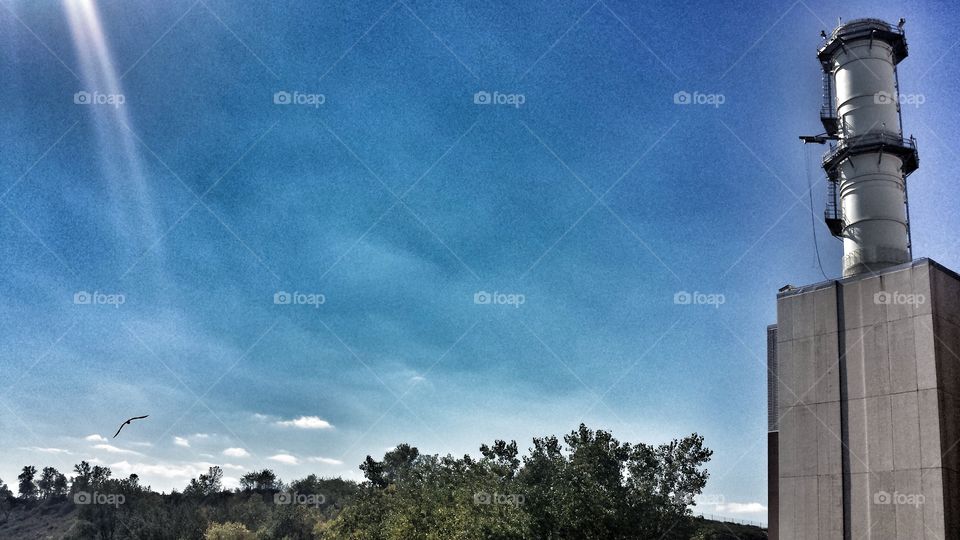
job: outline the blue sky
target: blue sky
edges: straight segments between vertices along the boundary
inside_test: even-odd
[[[918,136],[922,167],[909,179],[915,253],[960,269],[957,230],[958,20],[949,3],[831,2],[634,3],[621,0],[493,3],[416,1],[239,3],[223,0],[75,2],[3,1],[0,11],[1,123],[0,192],[0,383],[0,477],[9,483],[26,463],[68,469],[82,458],[111,466],[119,476],[137,472],[156,489],[180,488],[211,463],[225,466],[229,482],[253,467],[271,466],[286,480],[312,472],[356,478],[361,458],[407,441],[430,453],[474,453],[481,442],[565,433],[583,422],[629,441],[661,442],[697,431],[715,452],[706,494],[725,504],[698,506],[703,512],[766,520],[765,326],[774,321],[776,288],[821,280],[812,237],[807,180],[826,275],[839,275],[841,248],[821,222],[824,194],[818,147],[803,148],[796,135],[819,133],[818,33],[843,17],[906,18],[910,55],[900,68],[902,91],[923,101],[903,108],[905,131]],[[676,305],[673,296],[684,291],[723,296],[721,305]],[[121,419],[141,413],[151,417],[110,438]],[[674,104],[677,91],[702,96],[713,104]]]

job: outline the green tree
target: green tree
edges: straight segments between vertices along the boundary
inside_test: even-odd
[[[0,478],[0,521],[5,521],[8,517],[14,501],[14,495],[7,485]]]
[[[354,502],[329,523],[314,528],[323,538],[406,539],[544,538],[561,539],[689,539],[693,529],[689,509],[693,497],[702,491],[708,475],[703,466],[712,456],[697,434],[659,446],[619,442],[608,432],[580,426],[560,440],[555,437],[535,438],[527,456],[521,456],[515,442],[498,441],[480,447],[481,458],[420,455],[416,448],[401,444],[378,461],[369,456],[360,467],[366,478]]]
[[[106,485],[112,474],[112,471],[107,467],[97,465],[92,468],[90,478],[90,487],[94,489],[98,489]]]
[[[301,504],[287,504],[283,505],[276,505],[262,528],[258,532],[258,537],[264,540],[312,540],[314,536],[314,529],[318,523],[322,521],[319,509],[313,506]]]
[[[52,491],[53,495],[59,497],[63,497],[67,495],[68,489],[68,482],[67,478],[64,474],[57,472],[53,482]]]
[[[264,470],[251,472],[242,476],[240,480],[240,486],[243,491],[278,491],[282,489],[282,483],[271,469],[262,469]]]
[[[246,528],[242,523],[230,522],[224,523],[212,523],[207,529],[204,535],[204,540],[256,540],[257,536]]]
[[[222,489],[222,480],[223,474],[222,469],[218,466],[213,466],[208,468],[207,474],[201,474],[197,479],[192,479],[188,485],[184,490],[183,495],[203,497],[219,493]]]
[[[32,500],[37,498],[37,487],[34,481],[37,472],[35,466],[24,466],[21,473],[18,476],[18,490],[20,498],[24,500]]]
[[[40,478],[37,482],[37,486],[39,495],[42,499],[48,499],[65,495],[66,491],[66,477],[56,469],[52,467],[46,467],[42,470]]]
[[[86,491],[90,486],[92,475],[92,469],[89,463],[85,461],[81,461],[80,463],[75,465],[73,470],[75,475],[71,480],[71,493],[75,493],[79,491]]]

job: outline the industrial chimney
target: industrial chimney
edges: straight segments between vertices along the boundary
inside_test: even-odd
[[[960,328],[960,275],[927,258],[912,260],[905,177],[918,168],[914,139],[904,139],[901,130],[896,66],[908,54],[901,21],[896,27],[875,19],[860,19],[843,24],[829,34],[816,53],[824,71],[824,103],[821,114],[826,133],[802,138],[805,142],[832,143],[822,162],[831,188],[826,223],[844,242],[843,278],[778,290],[776,326],[768,327],[768,469],[771,540],[931,540],[960,539]]]
[[[902,28],[903,20],[895,27],[879,19],[857,19],[841,25],[826,38],[817,54],[824,72],[824,100],[820,116],[827,133],[816,141],[836,140],[821,162],[829,182],[826,222],[832,233],[844,241],[843,277],[873,272],[912,260],[907,200],[906,176],[918,168],[918,157],[914,138],[904,139],[901,124],[897,71],[897,64],[907,56],[907,45]]]

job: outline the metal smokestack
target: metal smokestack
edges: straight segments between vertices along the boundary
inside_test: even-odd
[[[832,233],[844,240],[843,276],[850,277],[912,260],[905,177],[918,168],[918,157],[914,138],[904,139],[901,124],[897,71],[896,65],[907,56],[907,43],[902,29],[903,19],[897,27],[877,19],[858,19],[839,25],[826,39],[817,54],[824,71],[824,100],[820,116],[827,133],[814,142],[836,141],[822,159],[829,183],[826,221]]]

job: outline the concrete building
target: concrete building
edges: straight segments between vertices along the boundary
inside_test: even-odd
[[[768,325],[767,330],[768,393],[768,439],[767,443],[768,453],[768,510],[769,536],[770,540],[777,540],[774,524],[779,521],[779,494],[778,490],[779,480],[779,410],[778,387],[780,383],[775,375],[778,371],[777,364],[777,325]]]
[[[902,27],[867,18],[842,25],[826,38],[818,54],[824,68],[827,105],[821,114],[826,134],[802,138],[808,142],[836,141],[823,158],[833,201],[828,201],[827,224],[844,242],[844,278],[801,287],[784,287],[777,296],[777,324],[768,329],[770,418],[769,425],[770,538],[783,540],[930,539],[960,539],[960,276],[927,258],[912,261],[905,177],[919,165],[914,141],[901,135],[895,65],[907,55]]]

